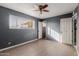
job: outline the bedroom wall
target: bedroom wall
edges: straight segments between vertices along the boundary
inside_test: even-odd
[[[0,7],[0,49],[1,49],[11,46],[25,42],[32,40],[37,38],[37,28],[38,22],[37,24],[37,19],[33,17],[19,12],[6,8],[5,8],[1,6]],[[9,14],[13,14],[13,15],[26,18],[26,20],[30,19],[34,19],[35,23],[35,29],[29,29],[31,30],[27,29],[9,29]],[[12,42],[10,45],[7,43]]]
[[[50,17],[52,18],[47,18],[46,21],[46,36],[48,39],[55,40],[55,38],[51,36],[52,35],[50,34],[54,31],[58,33],[60,33],[60,18],[58,17]],[[50,33],[47,32],[49,31]],[[48,29],[49,27],[49,30]],[[52,29],[52,32],[51,31]]]
[[[49,39],[53,40],[60,41],[60,19],[65,18],[67,18],[72,17],[72,13],[73,12],[69,13],[57,16],[45,19],[46,23],[46,38]],[[49,33],[47,32],[49,31]],[[49,30],[48,29],[49,27]]]

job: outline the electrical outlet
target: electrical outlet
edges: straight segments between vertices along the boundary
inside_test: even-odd
[[[11,45],[12,43],[13,42],[8,42],[8,45]]]

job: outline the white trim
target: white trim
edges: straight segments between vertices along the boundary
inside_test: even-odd
[[[78,56],[79,56],[79,52],[78,51],[77,46],[74,46],[76,50]]]
[[[33,40],[32,40],[19,44],[12,46],[6,48],[0,49],[0,52],[6,50],[16,47],[29,43],[35,41],[39,39],[35,39]]]

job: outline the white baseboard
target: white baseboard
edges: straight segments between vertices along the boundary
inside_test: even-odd
[[[16,47],[29,43],[35,41],[39,39],[35,39],[33,40],[32,40],[19,44],[12,46],[6,48],[0,49],[0,52],[6,50]]]
[[[73,46],[76,48],[77,54],[79,57],[79,53],[77,47],[77,46]]]

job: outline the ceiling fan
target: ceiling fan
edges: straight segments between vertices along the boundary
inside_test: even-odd
[[[34,6],[35,10],[33,11],[40,11],[40,14],[42,14],[42,12],[48,12],[50,11],[46,9],[48,6],[48,4],[38,4],[40,5],[37,4],[35,5]]]

